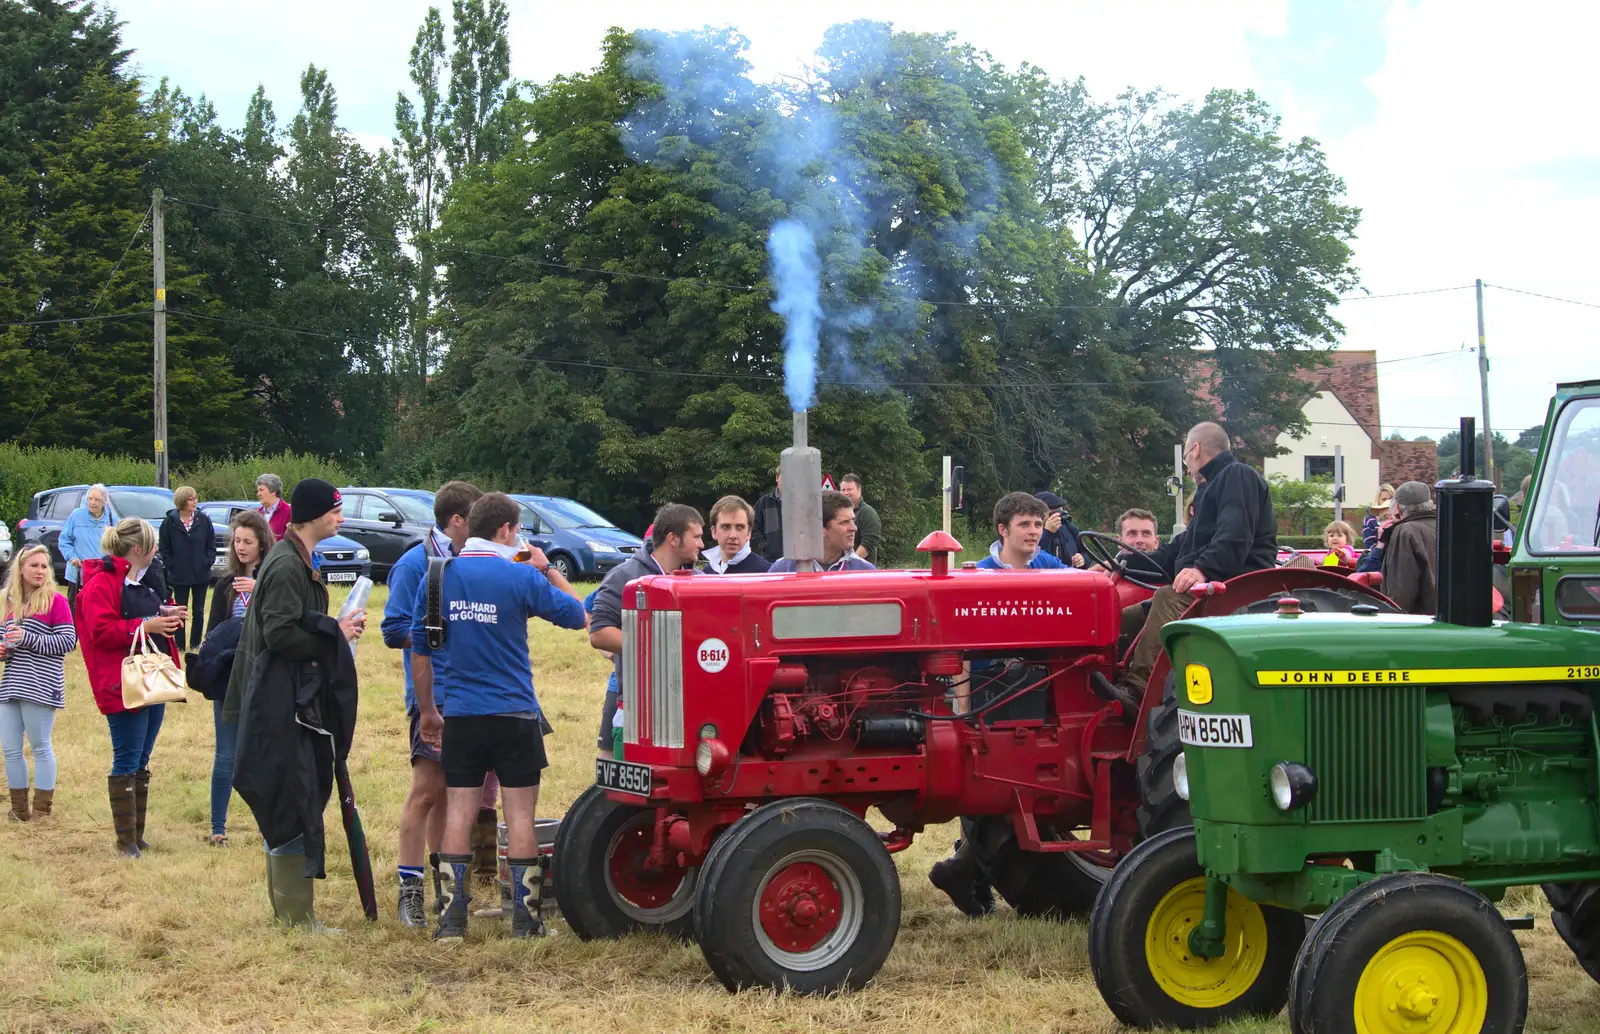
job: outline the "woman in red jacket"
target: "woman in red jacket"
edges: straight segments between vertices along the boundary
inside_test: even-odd
[[[122,705],[121,666],[141,626],[156,647],[169,653],[180,664],[172,634],[182,626],[184,613],[160,616],[167,592],[160,576],[149,569],[159,547],[154,526],[138,518],[125,518],[106,531],[100,543],[106,556],[83,564],[84,583],[76,601],[78,639],[96,705],[108,719],[113,755],[108,790],[118,850],[125,856],[137,858],[149,845],[143,840],[150,775],[148,764],[164,715],[164,704],[129,710]]]

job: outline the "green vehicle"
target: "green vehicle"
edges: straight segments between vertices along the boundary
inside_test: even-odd
[[[1157,835],[1126,855],[1099,896],[1088,931],[1091,967],[1102,995],[1118,1018],[1132,1026],[1194,1029],[1287,1006],[1294,1034],[1468,1034],[1521,1031],[1527,1007],[1527,975],[1512,929],[1533,920],[1507,920],[1495,905],[1512,886],[1539,884],[1551,904],[1553,925],[1590,976],[1600,978],[1600,603],[1600,380],[1562,385],[1553,400],[1519,539],[1508,561],[1511,621],[1491,620],[1493,485],[1470,477],[1439,483],[1438,618],[1401,615],[1360,606],[1350,615],[1299,613],[1294,600],[1281,600],[1278,614],[1180,621],[1162,629],[1174,669],[1183,753],[1173,775],[1193,814],[1193,827]]]

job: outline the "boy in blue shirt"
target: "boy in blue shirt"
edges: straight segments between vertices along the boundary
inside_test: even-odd
[[[485,777],[490,770],[499,774],[508,831],[513,907],[511,936],[519,939],[545,934],[538,912],[544,865],[537,848],[534,820],[541,771],[547,764],[528,650],[527,619],[538,616],[562,628],[585,629],[589,619],[577,594],[539,549],[532,549],[526,562],[516,562],[520,506],[503,493],[489,493],[474,503],[468,518],[469,540],[443,572],[440,603],[444,642],[430,645],[427,624],[427,578],[422,579],[414,604],[411,637],[413,689],[420,715],[420,737],[440,747],[446,790],[446,818],[440,862],[450,867],[449,890],[441,894],[441,916],[435,939],[463,939],[466,935],[471,834]],[[442,716],[435,697],[447,703],[448,717]]]
[[[991,545],[990,554],[978,563],[979,569],[1060,569],[1066,566],[1061,560],[1040,548],[1047,512],[1044,502],[1026,492],[1012,492],[1002,497],[993,510],[993,521],[999,538]]]

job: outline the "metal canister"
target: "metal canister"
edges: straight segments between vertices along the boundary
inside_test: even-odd
[[[509,837],[507,824],[501,821],[497,826],[497,881],[500,892],[502,916],[510,917],[513,909],[510,874],[509,853]]]

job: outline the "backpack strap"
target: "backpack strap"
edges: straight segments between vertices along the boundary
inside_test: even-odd
[[[435,651],[443,647],[445,640],[445,628],[442,611],[442,581],[445,568],[452,558],[448,557],[429,557],[426,581],[424,626],[429,649]]]

